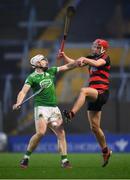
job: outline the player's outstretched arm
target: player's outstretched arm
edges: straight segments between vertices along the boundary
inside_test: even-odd
[[[102,66],[106,64],[106,61],[105,60],[101,58],[97,60],[87,58],[83,57],[80,57],[80,58],[76,60],[78,66],[84,66],[85,64],[88,65],[97,67]]]
[[[23,101],[31,86],[27,84],[25,84],[22,89],[18,94],[16,104],[13,105],[13,110],[19,109]]]
[[[58,57],[62,59],[65,59],[63,60],[67,63],[74,63],[75,61],[75,60],[69,57],[65,54],[65,52],[59,50],[59,52]]]
[[[77,63],[76,62],[73,62],[66,64],[62,66],[58,67],[58,71],[61,72],[73,69],[77,67]]]

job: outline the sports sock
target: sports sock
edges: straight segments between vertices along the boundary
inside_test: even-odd
[[[31,151],[27,151],[24,156],[24,158],[25,158],[29,159],[32,152]]]
[[[67,161],[68,161],[67,156],[68,155],[61,155],[61,160],[63,163]]]

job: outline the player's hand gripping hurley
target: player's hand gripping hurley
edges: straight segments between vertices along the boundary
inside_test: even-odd
[[[42,85],[40,89],[30,96],[23,101],[20,105],[16,107],[16,104],[13,105],[13,110],[17,110],[18,109],[24,104],[37,95],[41,92],[46,88],[46,85]]]
[[[42,86],[41,88],[29,97],[24,100],[21,105],[22,105],[37,95],[41,92],[42,92],[42,91],[45,87],[46,86]]]

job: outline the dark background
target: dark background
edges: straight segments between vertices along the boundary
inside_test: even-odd
[[[64,20],[66,9],[69,5],[74,5],[76,8],[76,14],[71,23],[67,41],[65,45],[65,51],[70,57],[77,58],[82,56],[86,56],[90,49],[92,41],[96,38],[103,38],[109,41],[110,45],[110,49],[108,52],[111,58],[112,64],[109,102],[104,107],[102,119],[102,127],[106,132],[117,133],[130,133],[130,59],[130,0],[76,0],[72,1],[68,0],[15,0],[0,0],[0,83],[0,131],[10,135],[32,134],[34,131],[33,108],[33,104],[32,100],[26,104],[18,111],[12,112],[12,106],[15,102],[18,93],[22,87],[26,77],[32,70],[29,61],[31,57],[39,53],[41,53],[48,57],[50,64],[50,66],[59,65],[63,63],[56,60],[57,55],[63,35]],[[75,100],[79,92],[81,87],[87,85],[87,73],[86,68],[58,75],[56,84],[57,88],[57,93],[59,104],[61,110],[70,108]],[[68,133],[89,133],[89,127],[86,114],[87,108],[84,106],[76,116],[74,121],[69,125],[64,125]],[[49,130],[48,133],[52,133]]]

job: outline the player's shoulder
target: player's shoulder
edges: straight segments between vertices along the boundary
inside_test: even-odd
[[[33,72],[31,73],[26,77],[25,84],[29,84],[32,85],[34,80],[34,78],[36,74],[37,73]]]
[[[59,69],[55,66],[51,67],[46,71],[46,72],[50,74],[53,73],[57,73],[57,69]]]
[[[36,76],[36,72],[35,71],[33,72],[28,75],[28,77],[32,78]]]
[[[55,66],[50,67],[47,71],[47,72],[57,69],[57,67]]]
[[[35,70],[34,72],[30,73],[27,77],[26,79],[33,80],[36,76]]]
[[[109,55],[105,53],[106,54],[104,54],[100,57],[103,59],[110,59]]]
[[[108,54],[104,54],[101,58],[105,60],[106,61],[106,65],[110,65],[111,64],[110,57]]]
[[[110,61],[110,56],[107,54],[106,53],[103,57],[103,59],[107,60],[105,61]]]
[[[93,59],[95,58],[95,55],[90,54],[86,56],[86,58]]]

